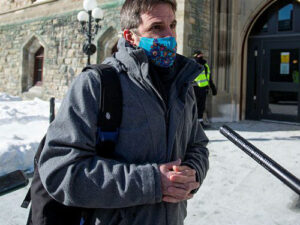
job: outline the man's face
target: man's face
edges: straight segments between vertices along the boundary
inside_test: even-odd
[[[201,53],[197,55],[197,58],[203,58],[203,54]]]
[[[127,35],[130,31],[125,29],[124,36],[127,41],[129,41],[132,45],[139,46],[140,37],[156,38],[169,37],[171,36],[176,38],[176,23],[175,15],[172,9],[171,5],[163,3],[164,4],[158,4],[154,6],[152,10],[141,14],[141,23],[137,29],[137,35],[131,33],[131,35]]]

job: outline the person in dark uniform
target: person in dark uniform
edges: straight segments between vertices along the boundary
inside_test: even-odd
[[[203,118],[203,114],[205,110],[206,98],[209,91],[209,87],[212,91],[212,94],[215,96],[217,94],[217,90],[212,80],[211,72],[206,60],[204,59],[203,54],[200,50],[196,50],[194,53],[193,58],[196,62],[202,66],[204,66],[204,70],[199,74],[195,80],[194,90],[196,97],[197,101],[198,115],[198,120],[201,124],[203,128],[207,128],[209,126],[206,124],[204,124]]]

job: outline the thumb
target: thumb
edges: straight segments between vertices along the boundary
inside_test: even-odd
[[[181,163],[181,159],[177,159],[176,161],[173,161],[165,164],[166,168],[171,169],[173,169],[173,166],[179,166]]]

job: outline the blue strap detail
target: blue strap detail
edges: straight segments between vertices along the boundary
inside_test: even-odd
[[[106,132],[102,131],[100,127],[99,127],[97,131],[97,144],[99,144],[99,142],[110,141],[116,142],[117,140],[118,135],[119,133],[119,129],[118,129],[114,132]]]
[[[80,225],[84,225],[85,220],[83,219],[85,218],[81,218]]]

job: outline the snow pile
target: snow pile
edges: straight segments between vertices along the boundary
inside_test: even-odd
[[[6,101],[21,101],[21,98],[17,96],[11,96],[5,93],[0,93],[0,100],[1,102]]]
[[[18,169],[29,171],[33,170],[33,158],[36,150],[41,139],[45,133],[49,123],[49,102],[38,99],[24,101],[20,98],[3,93],[0,93],[0,167],[0,176]]]

